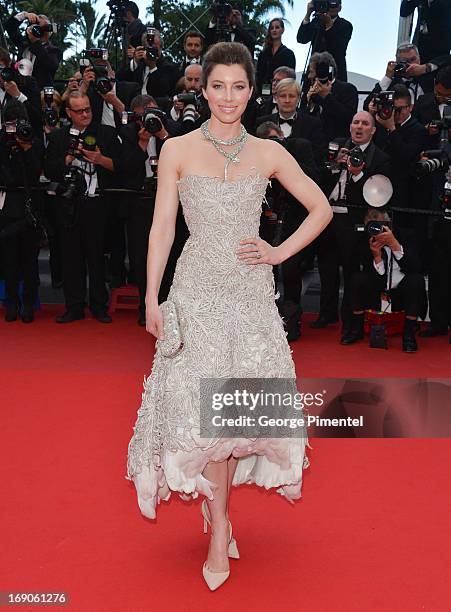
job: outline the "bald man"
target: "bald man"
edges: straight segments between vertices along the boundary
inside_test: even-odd
[[[381,174],[389,177],[390,169],[390,158],[376,146],[372,140],[376,130],[374,118],[369,112],[362,111],[355,114],[350,126],[350,139],[335,139],[340,146],[337,160],[339,167],[327,171],[324,190],[328,198],[334,213],[332,221],[318,239],[318,263],[321,282],[320,312],[318,319],[310,325],[314,328],[321,328],[338,321],[338,306],[340,283],[340,264],[343,270],[344,291],[341,307],[341,320],[343,328],[343,336],[347,333],[352,317],[350,289],[350,280],[353,273],[358,271],[358,251],[363,238],[355,229],[355,224],[362,224],[368,207],[363,196],[363,187],[368,178],[376,174]],[[361,164],[356,161],[358,155],[348,155],[353,148],[362,158]],[[346,203],[357,205],[362,208],[347,208]]]

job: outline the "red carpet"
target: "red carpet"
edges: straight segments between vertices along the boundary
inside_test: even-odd
[[[292,507],[277,495],[249,486],[234,490],[232,498],[233,523],[242,558],[231,562],[231,578],[219,591],[210,594],[200,574],[209,539],[201,532],[200,502],[183,503],[175,494],[169,503],[160,505],[156,524],[140,516],[132,484],[125,480],[127,446],[138,409],[143,377],[152,365],[152,338],[136,325],[136,314],[118,311],[111,326],[88,319],[65,326],[53,324],[54,308],[46,307],[31,325],[0,322],[2,384],[1,495],[1,534],[0,591],[68,592],[71,599],[67,609],[85,612],[172,610],[270,610],[359,611],[447,611],[451,608],[450,445],[449,440],[400,440],[312,439],[311,466],[306,472],[302,500]],[[338,343],[338,327],[315,331],[306,328],[302,339],[292,345],[300,376],[409,377],[450,377],[451,351],[446,338],[423,340],[418,354],[402,354],[399,337],[390,339],[390,351],[375,351],[362,344],[342,348]],[[18,609],[40,610],[31,605]]]

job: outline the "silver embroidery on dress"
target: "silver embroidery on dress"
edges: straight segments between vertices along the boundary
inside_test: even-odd
[[[157,347],[150,376],[144,380],[144,391],[128,453],[127,479],[135,479],[145,467],[146,474],[159,469],[158,485],[168,491],[162,472],[162,456],[166,453],[195,453],[218,445],[218,453],[222,440],[199,440],[199,387],[201,378],[295,378],[295,370],[285,332],[275,301],[275,291],[272,266],[265,264],[249,265],[238,259],[236,252],[243,238],[258,236],[262,202],[269,179],[257,173],[231,181],[224,181],[216,177],[189,175],[178,182],[180,196],[190,235],[178,260],[169,298],[177,305],[184,344],[184,350],[172,359],[162,357]],[[301,469],[309,464],[303,450],[307,439],[287,440],[287,445],[298,445]],[[268,460],[276,446],[284,443],[279,439],[275,444],[268,443]],[[260,454],[264,448],[260,439],[257,443]],[[292,456],[292,448],[286,448],[286,454]],[[295,482],[285,483],[294,487]]]

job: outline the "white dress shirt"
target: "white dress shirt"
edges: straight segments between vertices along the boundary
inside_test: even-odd
[[[385,289],[389,290],[391,288],[393,289],[397,287],[405,275],[401,270],[398,261],[403,257],[404,253],[402,246],[400,244],[400,250],[393,251],[387,246],[383,247],[387,255],[388,268],[387,275],[387,283]],[[374,267],[381,276],[385,274],[385,263],[383,259],[378,263],[373,260]],[[391,287],[389,287],[390,279],[390,268],[391,262],[393,262],[393,266],[391,282]],[[390,256],[393,252],[393,258]]]

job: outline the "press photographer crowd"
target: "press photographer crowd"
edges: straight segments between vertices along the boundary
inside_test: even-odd
[[[311,47],[301,82],[296,79],[296,54],[283,44],[284,19],[271,19],[261,51],[256,51],[256,31],[248,27],[241,6],[219,0],[213,7],[206,31],[188,30],[183,37],[183,62],[175,63],[165,54],[161,32],[142,23],[135,2],[108,2],[112,9],[120,11],[124,26],[124,54],[115,71],[107,48],[87,48],[81,55],[78,68],[65,83],[53,80],[64,53],[50,42],[58,26],[45,16],[22,12],[4,19],[5,45],[0,50],[0,273],[5,285],[4,321],[32,323],[40,285],[38,259],[40,249],[49,248],[52,285],[64,291],[65,309],[55,320],[64,325],[84,318],[86,306],[100,323],[112,323],[109,308],[110,290],[130,283],[138,286],[140,299],[138,325],[145,325],[146,255],[158,180],[158,157],[166,139],[196,130],[210,115],[201,87],[202,57],[210,45],[225,40],[243,43],[255,58],[257,87],[242,119],[249,134],[279,141],[327,195],[334,214],[331,223],[311,246],[274,269],[277,286],[283,288],[278,304],[290,341],[301,337],[302,278],[317,263],[321,286],[319,315],[309,326],[318,329],[340,321],[342,346],[363,340],[365,310],[381,310],[382,301],[405,313],[402,347],[405,352],[418,351],[418,337],[447,336],[451,323],[451,3],[446,0],[403,0],[400,15],[407,16],[418,10],[418,24],[414,42],[401,43],[360,111],[358,89],[347,81],[346,52],[354,28],[341,14],[342,1],[309,1],[296,40]],[[298,229],[308,212],[273,179],[262,208],[261,236],[275,246]],[[176,233],[158,300],[167,298],[177,260],[189,234],[180,205]],[[377,37],[368,45],[369,54],[377,51]],[[420,326],[428,312],[430,323]]]

